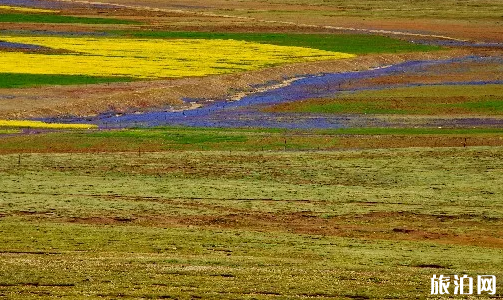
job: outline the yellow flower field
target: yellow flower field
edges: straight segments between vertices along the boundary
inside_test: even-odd
[[[53,13],[58,12],[57,10],[41,9],[37,8],[33,8],[14,6],[0,5],[0,10],[5,10],[10,11],[21,12],[40,13]]]
[[[97,128],[97,125],[89,124],[73,124],[51,123],[47,123],[39,121],[19,120],[0,120],[0,128],[4,127],[15,128],[29,128],[52,129],[88,129]]]
[[[68,54],[51,55],[32,53],[8,52],[0,53],[0,72],[7,73],[51,74],[72,75],[109,76],[122,76],[140,78],[167,78],[221,74],[239,71],[259,69],[263,67],[285,63],[312,61],[355,57],[351,54],[333,52],[300,47],[280,46],[233,40],[175,39],[171,40],[111,38],[67,37],[22,37],[0,36],[1,40],[12,42],[38,45],[56,49],[69,50]]]

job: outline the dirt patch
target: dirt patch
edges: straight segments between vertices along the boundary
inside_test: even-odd
[[[73,287],[76,285],[73,283],[45,283],[31,282],[27,282],[25,283],[5,284],[0,283],[0,286],[7,287],[15,287],[13,286],[24,287],[30,286],[37,287]]]
[[[125,217],[74,217],[70,218],[66,218],[65,221],[71,223],[90,224],[101,225],[105,225],[122,224],[127,223],[134,222],[135,218]]]
[[[443,266],[435,264],[421,264],[413,266],[416,267],[421,268],[425,268],[442,269],[448,269],[448,267]]]
[[[301,213],[279,214],[264,213],[230,214],[216,217],[212,216],[196,216],[188,218],[175,218],[177,224],[207,227],[232,228],[242,228],[265,231],[275,231],[279,230],[303,234],[339,236],[343,237],[373,239],[429,241],[434,241],[440,243],[466,245],[474,245],[488,247],[503,248],[503,239],[493,237],[482,231],[463,234],[459,234],[448,229],[439,229],[446,226],[435,216],[395,212],[373,213],[362,215],[340,216],[327,219],[313,214],[300,212]],[[455,223],[452,228],[457,230],[461,227],[462,223],[470,221],[457,216]],[[397,230],[390,226],[397,223],[407,223],[407,229]],[[479,226],[484,227],[479,221],[471,220]]]
[[[496,220],[487,223],[482,219],[469,216],[452,216],[447,224],[443,216],[438,216],[405,212],[377,212],[358,215],[345,215],[326,218],[311,212],[279,213],[256,212],[243,210],[229,212],[226,207],[204,205],[200,207],[210,208],[221,213],[217,215],[202,215],[180,216],[138,215],[133,218],[111,217],[76,217],[51,220],[74,223],[100,225],[120,225],[132,222],[138,226],[171,227],[178,227],[195,226],[205,228],[221,228],[253,230],[267,232],[273,232],[280,231],[301,234],[335,236],[353,238],[395,240],[428,241],[443,244],[468,245],[495,248],[503,248],[503,239],[496,236],[503,236],[501,230],[502,220]],[[416,267],[433,268],[443,268],[443,266],[425,266]],[[459,233],[461,229],[466,233]],[[473,230],[476,226],[477,230]]]

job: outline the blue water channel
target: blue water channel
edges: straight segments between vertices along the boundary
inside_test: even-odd
[[[159,110],[151,112],[118,114],[111,112],[89,118],[53,119],[45,119],[43,121],[96,124],[102,128],[116,128],[170,126],[225,127],[251,127],[294,128],[305,129],[312,128],[337,128],[346,127],[357,122],[365,122],[364,126],[389,126],[386,122],[376,118],[367,117],[362,121],[360,116],[350,115],[319,114],[307,113],[273,113],[263,112],[261,108],[276,104],[314,98],[332,97],[341,91],[340,86],[345,83],[355,80],[374,78],[385,75],[406,74],[413,74],[423,71],[430,66],[468,61],[478,61],[484,59],[477,57],[467,57],[460,59],[441,60],[431,61],[410,61],[390,66],[365,71],[334,73],[315,75],[299,79],[287,86],[246,96],[238,101],[230,101],[223,99],[207,102],[200,108],[176,112]],[[476,82],[455,82],[443,84],[501,84],[503,81],[478,81]],[[187,99],[187,101],[196,101],[199,99]],[[363,90],[365,88],[358,88],[353,91]]]

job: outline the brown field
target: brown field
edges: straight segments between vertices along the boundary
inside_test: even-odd
[[[388,75],[368,79],[354,80],[345,83],[341,85],[341,89],[352,89],[366,87],[380,87],[416,84],[442,84],[450,82],[475,82],[503,80],[503,67],[500,62],[453,62],[455,63],[444,64],[436,66],[430,66],[425,68],[419,72],[410,74]],[[503,53],[491,51],[487,51],[487,56],[503,58]],[[484,56],[485,51],[481,50],[480,54]]]

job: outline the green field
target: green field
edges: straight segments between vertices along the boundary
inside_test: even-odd
[[[439,146],[448,147],[459,147],[464,145],[467,140],[467,146],[496,146],[503,145],[503,129],[495,128],[454,129],[444,128],[348,128],[324,130],[241,129],[211,128],[168,127],[164,128],[136,129],[89,131],[73,130],[69,132],[40,130],[41,134],[33,135],[12,135],[13,131],[5,131],[11,135],[0,140],[0,153],[75,152],[143,152],[201,150],[249,151],[308,150],[338,150],[360,148],[391,148]]]
[[[493,274],[501,277],[503,208],[500,197],[503,192],[501,147],[476,147],[470,148],[379,150],[332,152],[250,152],[192,151],[137,154],[112,153],[78,154],[33,154],[0,156],[0,295],[11,299],[153,298],[255,299],[330,298],[386,299],[422,298],[429,294],[431,274]]]
[[[134,81],[134,79],[125,77],[103,77],[79,75],[63,75],[41,74],[4,73],[0,73],[0,88],[13,88],[34,87],[44,85],[64,85],[87,84],[95,84],[113,82],[125,82]]]
[[[20,130],[15,128],[9,128],[5,129],[0,129],[0,137],[3,134],[11,134],[20,133]]]
[[[406,41],[382,36],[372,35],[338,34],[306,34],[284,33],[234,33],[212,32],[178,32],[156,31],[114,31],[115,34],[139,38],[180,39],[229,39],[285,46],[295,46],[318,49],[321,50],[356,54],[379,53],[391,53],[419,51],[430,51],[439,50],[441,47],[414,44]]]
[[[12,13],[0,13],[0,23],[8,22],[9,23],[33,23],[56,24],[122,24],[139,24],[138,22],[129,20],[124,20],[112,18],[104,18],[82,17],[68,16],[52,14],[34,14]]]

